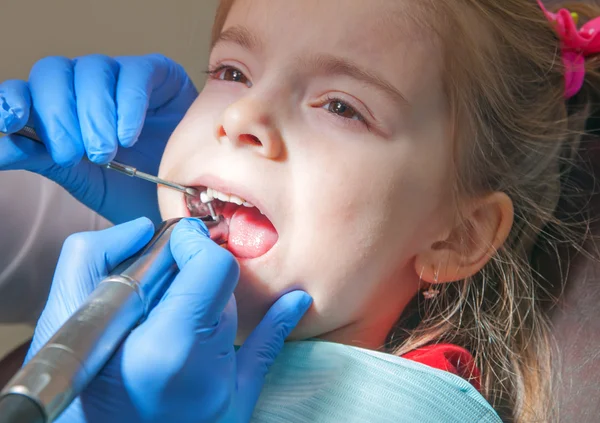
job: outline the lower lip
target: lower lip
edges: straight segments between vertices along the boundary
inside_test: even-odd
[[[268,218],[260,213],[256,207],[250,208],[229,203],[218,202],[214,204],[216,213],[223,216],[229,226],[229,235],[226,248],[237,258],[243,260],[255,259],[263,256],[271,250],[278,240],[278,233]],[[186,209],[189,215],[189,210],[186,204]]]

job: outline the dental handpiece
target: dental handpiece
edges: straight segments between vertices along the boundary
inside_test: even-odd
[[[0,423],[50,423],[60,415],[96,376],[134,327],[143,321],[162,296],[179,271],[170,251],[170,238],[173,228],[180,219],[173,219],[165,222],[159,227],[151,241],[139,253],[122,263],[98,285],[85,302],[27,364],[17,373],[0,393]],[[209,229],[211,239],[221,245],[227,241],[228,227],[224,219],[214,220],[209,216],[201,218]]]
[[[190,196],[195,197],[199,196],[199,192],[194,188],[183,186],[157,177],[140,171],[136,168],[116,161],[113,161],[101,166],[121,173],[128,176],[141,179],[176,190]],[[36,132],[35,129],[29,126],[25,126],[25,127],[11,135],[18,135],[39,143],[43,143]]]

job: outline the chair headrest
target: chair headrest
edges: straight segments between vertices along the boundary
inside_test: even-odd
[[[554,335],[557,343],[559,363],[554,367],[558,401],[558,410],[561,422],[597,422],[600,414],[600,398],[597,394],[600,390],[600,194],[596,180],[600,180],[600,138],[591,135],[584,141],[583,156],[588,164],[587,168],[574,172],[580,186],[589,193],[588,202],[584,204],[591,217],[599,220],[590,222],[590,235],[584,245],[584,250],[590,254],[582,254],[571,248],[560,251],[560,262],[549,257],[541,266],[542,274],[556,286],[562,288],[557,304],[550,312]],[[560,280],[567,280],[562,286]]]

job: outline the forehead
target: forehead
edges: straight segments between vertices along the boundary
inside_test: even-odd
[[[252,35],[252,47],[266,59],[275,55],[279,58],[289,57],[296,60],[306,55],[325,53],[343,57],[364,67],[374,69],[383,74],[395,85],[404,89],[410,95],[410,91],[418,91],[417,80],[434,78],[441,60],[437,38],[428,23],[423,0],[288,0],[284,1],[262,0],[235,0],[224,24],[223,31],[233,27],[245,27]]]

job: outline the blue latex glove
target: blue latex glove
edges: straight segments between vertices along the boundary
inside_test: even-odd
[[[152,174],[157,174],[161,157],[169,137],[197,96],[197,91],[181,66],[160,55],[111,59],[105,56],[93,55],[72,60],[58,57],[51,57],[40,60],[31,70],[29,82],[13,80],[0,84],[0,132],[15,133],[28,123],[33,124],[46,147],[21,137],[11,136],[0,140],[0,170],[23,169],[38,173],[60,184],[80,201],[114,223],[120,223],[145,215],[157,223],[160,219],[155,185],[93,165],[104,164],[114,159]],[[91,162],[81,160],[86,155]]]
[[[239,274],[237,263],[231,254],[208,239],[205,226],[198,220],[188,219],[180,222],[171,235],[171,250],[181,271],[158,304],[143,323],[132,332],[121,347],[88,388],[57,421],[61,423],[150,422],[236,422],[248,422],[260,393],[267,371],[282,347],[284,340],[310,306],[311,298],[299,290],[284,295],[272,306],[261,323],[236,353],[233,345],[237,328],[237,311],[233,293]],[[37,326],[28,359],[37,351],[80,305],[110,269],[141,248],[152,236],[152,223],[145,218],[99,232],[74,235],[67,240],[60,258],[47,305]]]

